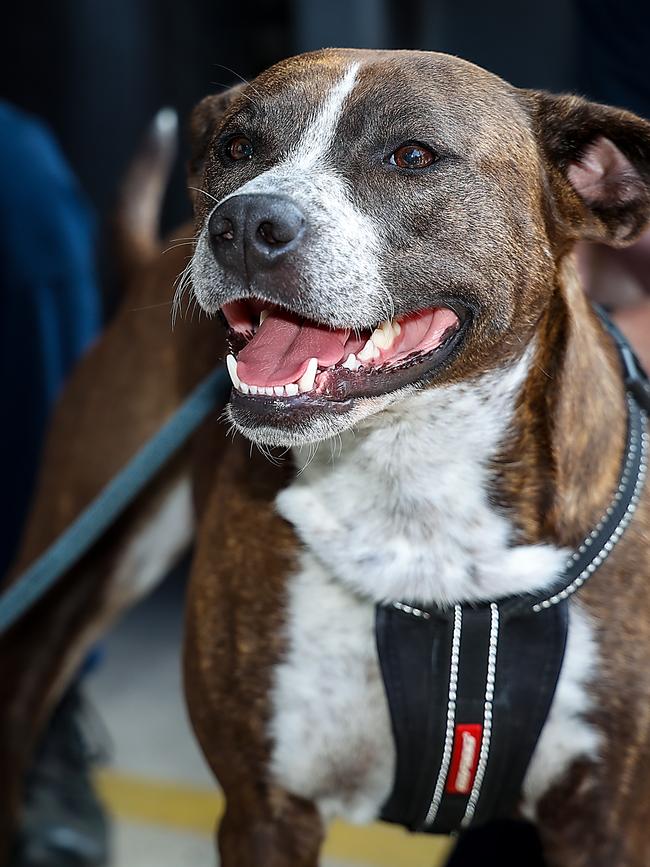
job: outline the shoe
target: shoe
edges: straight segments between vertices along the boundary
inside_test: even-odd
[[[56,710],[48,725],[26,780],[21,823],[10,862],[10,867],[105,867],[109,860],[109,827],[107,817],[93,786],[91,775],[93,766],[99,759],[98,751],[91,749],[82,724],[86,716],[84,703],[77,685],[68,691]]]

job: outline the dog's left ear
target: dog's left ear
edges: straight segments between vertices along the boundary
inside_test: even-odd
[[[629,112],[594,103],[575,96],[556,96],[542,92],[526,91],[526,98],[532,110],[534,130],[543,154],[560,218],[570,237],[602,241],[618,246],[632,242],[650,221],[650,124]]]

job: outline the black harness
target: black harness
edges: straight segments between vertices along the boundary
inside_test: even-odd
[[[491,602],[440,607],[419,607],[401,602],[376,607],[376,637],[382,673],[391,716],[396,752],[396,766],[393,790],[381,813],[383,819],[419,832],[450,833],[493,819],[512,816],[518,803],[526,770],[550,709],[564,657],[570,614],[567,600],[590,578],[612,551],[633,517],[644,482],[648,444],[647,415],[650,410],[650,383],[626,340],[604,313],[599,312],[618,349],[622,362],[628,409],[627,442],[618,488],[603,517],[571,556],[560,579],[551,589],[539,594],[504,597]]]

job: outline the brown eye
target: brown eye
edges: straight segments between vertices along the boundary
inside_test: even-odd
[[[389,158],[389,163],[400,168],[409,169],[423,169],[428,167],[436,161],[437,157],[432,151],[423,145],[416,143],[408,143],[402,145],[395,150]]]
[[[232,139],[231,139],[227,146],[227,153],[230,158],[237,161],[240,160],[248,160],[252,158],[254,150],[252,143],[246,136],[238,136]]]

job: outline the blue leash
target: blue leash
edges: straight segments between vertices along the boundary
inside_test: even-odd
[[[216,407],[226,403],[231,386],[229,377],[224,367],[220,366],[203,380],[174,414],[111,481],[63,533],[0,597],[0,636],[4,633],[32,606],[82,557],[151,480],[167,461],[182,447],[189,437]]]

